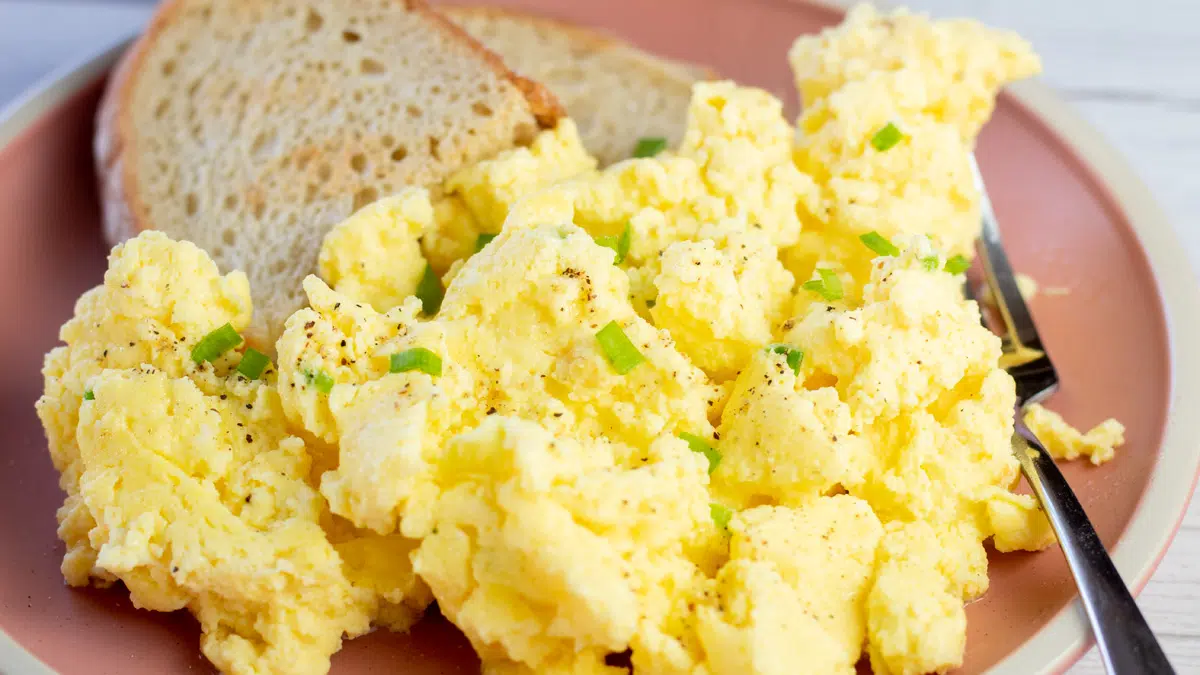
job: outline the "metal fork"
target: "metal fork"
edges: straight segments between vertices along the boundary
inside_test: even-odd
[[[973,154],[969,160],[981,199],[982,234],[977,244],[984,270],[984,281],[994,299],[1002,326],[1003,355],[1001,363],[1015,379],[1017,399],[1012,447],[1024,474],[1047,515],[1070,568],[1107,671],[1115,675],[1170,674],[1175,673],[1077,499],[1049,453],[1023,421],[1024,406],[1048,398],[1057,388],[1059,379],[1017,285],[1015,274],[1003,249],[998,224]],[[966,284],[968,296],[974,298],[970,282]]]

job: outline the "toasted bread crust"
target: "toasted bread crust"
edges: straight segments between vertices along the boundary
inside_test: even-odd
[[[138,72],[150,47],[172,18],[184,0],[168,0],[160,5],[153,15],[145,33],[136,40],[122,56],[110,78],[98,110],[94,148],[102,207],[103,232],[109,243],[114,245],[135,236],[141,231],[150,229],[145,207],[133,187],[136,183],[136,163],[123,160],[134,141],[129,103]]]
[[[145,204],[137,191],[136,162],[125,161],[125,157],[136,156],[136,134],[133,128],[132,102],[134,90],[146,56],[153,50],[160,35],[173,21],[189,0],[166,0],[157,8],[146,30],[123,55],[111,76],[97,113],[97,125],[94,143],[96,168],[102,205],[103,234],[109,243],[114,245],[153,227]],[[501,58],[422,0],[395,0],[431,21],[441,32],[475,51],[497,75],[513,84],[524,96],[536,121],[544,128],[552,128],[566,112],[548,89],[517,74],[506,67]]]
[[[410,10],[418,12],[435,22],[444,33],[465,44],[480,55],[498,76],[509,81],[524,95],[537,122],[543,128],[553,128],[559,119],[566,115],[565,110],[550,91],[538,83],[520,76],[507,67],[499,56],[445,16],[431,8],[425,0],[407,0],[407,5]]]

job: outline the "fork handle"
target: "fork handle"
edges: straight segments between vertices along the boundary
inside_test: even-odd
[[[1014,448],[1027,478],[1045,510],[1075,579],[1084,608],[1093,630],[1098,648],[1108,672],[1113,675],[1167,675],[1175,672],[1136,604],[1080,504],[1054,461],[1044,447],[1017,415],[1016,431],[1036,453]]]

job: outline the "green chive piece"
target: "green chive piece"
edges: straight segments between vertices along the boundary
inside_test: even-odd
[[[247,348],[240,361],[237,367],[237,372],[251,380],[258,379],[269,364],[271,360],[266,355],[252,348]]]
[[[335,384],[335,380],[327,373],[323,370],[313,371],[305,370],[303,373],[307,383],[314,386],[321,393],[326,394],[330,393]]]
[[[497,235],[493,234],[482,233],[478,235],[475,246],[475,252],[477,253],[483,250]]]
[[[727,530],[730,522],[733,516],[733,511],[727,507],[721,504],[714,502],[710,502],[710,514],[713,521],[720,529]]]
[[[792,370],[794,374],[799,374],[799,370],[804,358],[804,351],[782,343],[778,343],[767,346],[767,351],[785,355],[786,363]]]
[[[625,259],[630,249],[631,245],[632,234],[630,225],[627,222],[625,228],[620,235],[608,235],[595,238],[596,243],[602,246],[610,248],[616,252],[616,256],[614,260],[614,264],[621,264]]]
[[[872,231],[859,237],[861,242],[871,250],[880,256],[895,256],[899,255],[900,251],[895,245],[876,231]]]
[[[443,300],[444,292],[440,279],[428,263],[423,275],[418,284],[415,295],[421,300],[423,313],[429,317],[437,313]]]
[[[962,274],[970,267],[971,262],[961,254],[954,256],[946,261],[944,268],[947,273],[954,275]]]
[[[633,158],[646,158],[655,156],[667,148],[667,140],[663,137],[643,137],[638,140],[633,153]]]
[[[807,281],[801,286],[805,290],[815,292],[822,296],[826,301],[833,301],[843,298],[843,287],[840,279],[833,270],[818,267],[817,272],[820,278]]]
[[[691,450],[704,455],[707,459],[709,464],[708,471],[709,474],[713,473],[721,461],[722,457],[721,453],[713,447],[702,437],[686,432],[680,432],[677,437],[686,442]]]
[[[415,370],[419,370],[435,377],[442,375],[442,360],[438,355],[428,349],[421,347],[415,347],[402,352],[391,354],[389,372],[397,373]]]
[[[877,131],[870,140],[871,144],[877,151],[882,152],[886,151],[898,144],[904,137],[904,133],[897,128],[894,123],[889,123]]]
[[[646,307],[649,308],[654,308],[656,305],[656,300],[654,299],[650,299],[646,300]]]
[[[920,261],[925,270],[930,271],[934,271],[938,269],[939,259],[937,255],[930,255],[920,259]]]
[[[596,333],[596,337],[606,358],[618,374],[624,375],[645,360],[644,356],[629,339],[620,326],[616,321],[611,321]]]
[[[226,324],[205,335],[195,346],[191,352],[191,357],[194,362],[199,363],[206,361],[213,361],[227,351],[242,343],[242,338],[230,324]]]
[[[90,388],[84,392],[83,399],[85,400],[92,401],[96,400],[93,392]]]

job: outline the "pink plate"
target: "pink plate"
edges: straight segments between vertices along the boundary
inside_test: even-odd
[[[1015,265],[1045,286],[1069,288],[1069,296],[1037,296],[1032,308],[1065,384],[1051,406],[1082,427],[1114,415],[1128,426],[1128,443],[1114,461],[1100,468],[1076,462],[1063,468],[1129,582],[1141,587],[1169,542],[1191,492],[1200,456],[1195,440],[1200,420],[1170,414],[1200,405],[1194,345],[1200,344],[1196,287],[1174,239],[1144,190],[1109,149],[1039,86],[1026,84],[1002,98],[977,151]],[[57,78],[0,121],[0,310],[10,323],[0,355],[5,384],[0,400],[0,425],[7,437],[0,455],[0,672],[123,673],[211,672],[198,650],[197,624],[186,614],[163,615],[134,610],[120,587],[108,591],[67,589],[57,569],[63,549],[55,536],[54,512],[62,498],[32,403],[41,391],[40,364],[78,295],[101,280],[107,248],[102,241],[91,155],[93,115],[113,51]],[[840,10],[788,0],[679,0],[586,2],[516,0],[498,3],[607,30],[655,53],[705,65],[741,82],[765,87],[796,106],[785,54],[794,37],[837,22]],[[1087,636],[1076,610],[1067,609],[1075,591],[1061,554],[1055,551],[990,556],[991,591],[968,608],[969,638],[963,673],[994,672],[1018,675],[1059,670],[1080,654]],[[466,640],[444,620],[432,616],[407,636],[380,632],[349,642],[333,660],[335,674],[379,672],[432,673],[477,672],[477,662]]]

